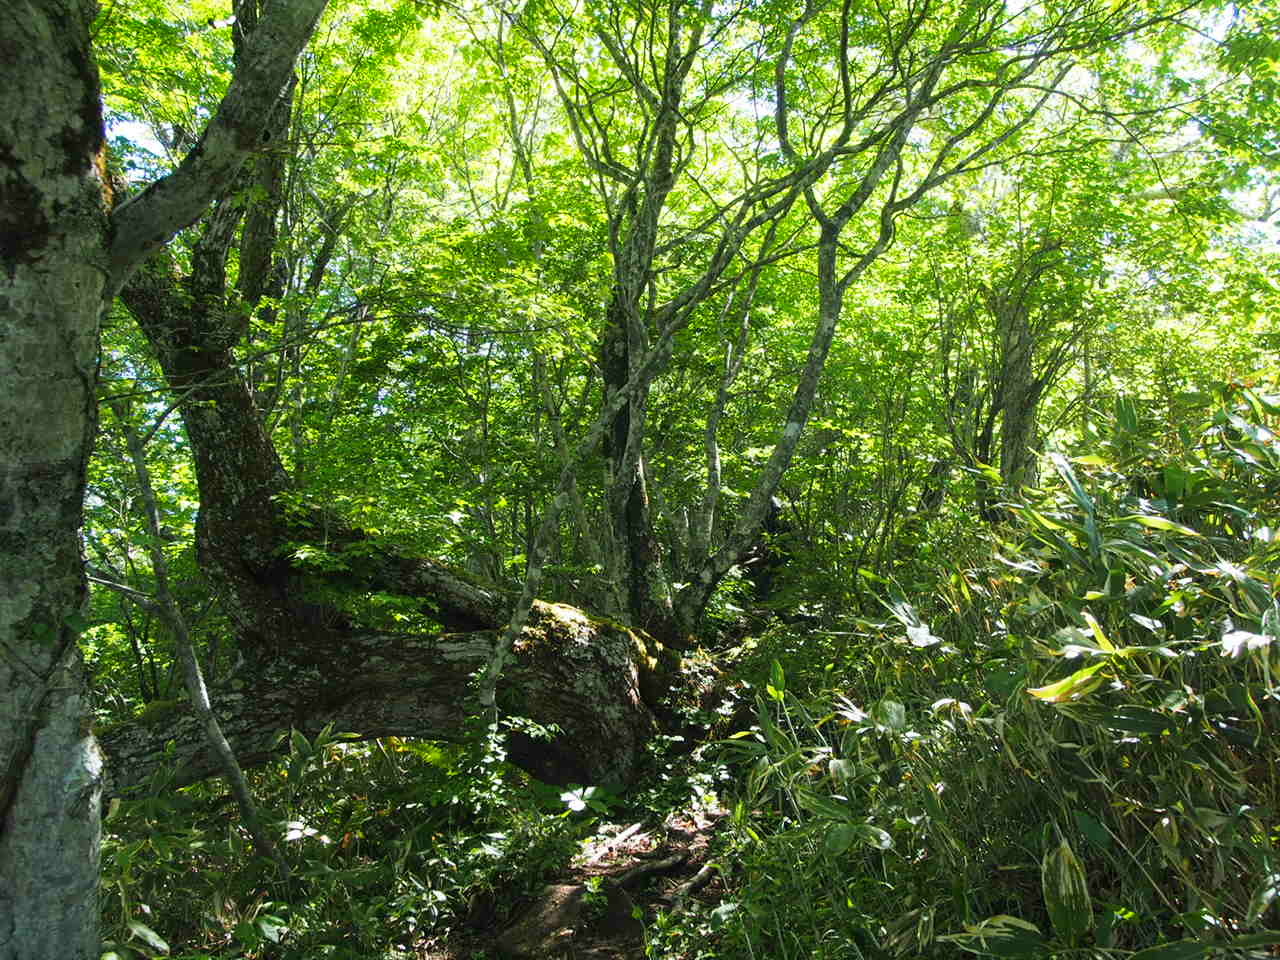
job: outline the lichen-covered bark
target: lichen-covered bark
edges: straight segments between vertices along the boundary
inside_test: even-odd
[[[467,691],[471,676],[487,664],[497,630],[433,636],[352,631],[313,634],[310,643],[282,646],[267,660],[241,666],[211,694],[226,737],[244,766],[263,763],[281,751],[278,733],[293,728],[312,736],[326,725],[368,737],[395,735],[458,741],[466,735],[466,722],[476,703]],[[510,745],[512,759],[542,779],[560,783],[624,783],[632,780],[655,723],[641,695],[641,667],[645,661],[636,635],[614,624],[589,618],[574,608],[538,602],[516,644],[496,691],[502,712],[557,726],[561,732],[549,743],[517,738]],[[219,766],[194,715],[184,702],[158,717],[145,717],[101,731],[111,771],[110,793],[134,788],[168,764],[177,783],[188,783],[219,773]]]
[[[1057,345],[1047,344],[1053,325],[1053,314],[1042,309],[1041,316],[1033,319],[1042,279],[1059,260],[1060,243],[1048,241],[1024,255],[1006,284],[988,293],[987,305],[995,324],[997,379],[994,389],[993,410],[1001,419],[1000,452],[1000,471],[1008,496],[1016,498],[1023,487],[1034,484],[1036,459],[1034,444],[1039,403],[1044,391],[1058,376],[1061,354],[1078,336],[1083,327],[1077,322],[1066,338]],[[1042,367],[1037,371],[1037,359],[1041,359]]]
[[[108,214],[102,179],[104,135],[99,86],[88,33],[97,5],[90,0],[17,0],[6,5],[0,36],[0,960],[97,957],[97,876],[103,760],[91,732],[86,682],[77,642],[77,622],[87,594],[79,543],[85,475],[95,423],[98,319],[104,302],[146,254],[162,246],[223,190],[260,139],[263,107],[276,102],[325,0],[274,0],[205,137],[175,173]]]
[[[96,161],[103,137],[96,72],[88,49],[89,3],[50,1],[9,5],[0,34],[0,957],[4,960],[97,957],[97,877],[101,759],[88,727],[89,704],[74,622],[86,596],[79,541],[84,475],[94,424],[97,320],[104,287],[104,216]]]

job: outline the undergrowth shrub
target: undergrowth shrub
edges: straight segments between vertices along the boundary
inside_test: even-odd
[[[1279,942],[1277,820],[1280,786],[1274,745],[1280,698],[1280,447],[1273,432],[1280,398],[1225,385],[1201,428],[1158,436],[1121,404],[1109,429],[1087,455],[1054,457],[1043,491],[1009,508],[1012,520],[992,530],[989,562],[952,570],[934,597],[886,601],[887,616],[819,637],[765,638],[754,657],[777,653],[770,675],[757,683],[754,724],[719,747],[740,779],[729,848],[730,898],[710,914],[660,922],[654,957],[698,935],[712,940],[716,957],[1129,957],[1164,960],[1211,956],[1271,956],[1263,948]]]
[[[272,864],[255,855],[222,783],[213,780],[180,790],[162,789],[114,804],[104,835],[102,884],[107,957],[352,958],[411,956],[422,937],[464,920],[493,923],[569,860],[592,821],[591,803],[533,782],[506,762],[495,726],[467,747],[391,738],[360,744],[325,730],[312,741],[294,731],[284,760],[251,773],[251,783],[266,820],[275,823],[296,876],[291,883],[279,883]]]

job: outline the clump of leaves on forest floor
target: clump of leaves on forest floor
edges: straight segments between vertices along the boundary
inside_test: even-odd
[[[751,656],[756,681],[754,722],[709,751],[736,779],[732,839],[722,853],[731,888],[723,901],[699,915],[655,922],[651,955],[689,957],[1134,957],[1143,960],[1276,955],[1280,869],[1276,846],[1280,786],[1274,740],[1280,720],[1280,447],[1274,433],[1280,398],[1237,386],[1222,387],[1202,427],[1159,433],[1123,404],[1086,454],[1055,457],[1039,495],[1008,507],[1009,521],[991,529],[987,559],[942,572],[936,596],[887,599],[885,616],[799,639],[790,628],[759,638]]]
[[[541,898],[549,881],[582,883],[587,891],[584,926],[571,937],[573,950],[600,949],[591,956],[644,956],[644,939],[596,928],[592,910],[605,877],[626,884],[643,914],[652,915],[651,901],[685,908],[719,871],[705,870],[709,838],[722,816],[708,769],[689,765],[680,737],[657,740],[649,780],[628,800],[594,786],[558,788],[539,783],[505,762],[500,726],[478,728],[475,743],[466,746],[387,738],[362,744],[327,730],[312,741],[294,731],[286,759],[255,774],[255,790],[273,821],[283,824],[286,853],[296,872],[290,882],[280,882],[272,864],[254,853],[232,804],[218,784],[203,783],[175,792],[158,782],[147,795],[115,804],[104,843],[105,960],[165,956],[189,958],[456,957],[472,960],[501,955],[494,945],[509,923]],[[643,817],[627,829],[610,820]],[[638,889],[632,879],[662,876]]]

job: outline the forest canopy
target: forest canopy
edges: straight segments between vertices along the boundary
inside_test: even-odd
[[[1280,943],[1276,734],[1280,637],[1280,235],[1280,12],[1274,4],[1140,0],[534,0],[494,3],[368,0],[30,0],[0,43],[0,690],[0,957],[576,956],[725,957],[1264,957]],[[549,914],[552,939],[519,941]]]

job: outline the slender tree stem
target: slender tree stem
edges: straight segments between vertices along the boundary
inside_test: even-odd
[[[292,875],[291,869],[263,822],[239,763],[217,720],[184,616],[169,587],[168,565],[164,552],[158,506],[141,436],[129,421],[122,405],[116,404],[113,409],[125,438],[137,480],[151,542],[148,547],[155,579],[155,591],[151,606],[163,620],[174,636],[191,705],[202,724],[210,746],[219,758],[244,823],[259,854],[276,865],[282,879],[289,880]]]

